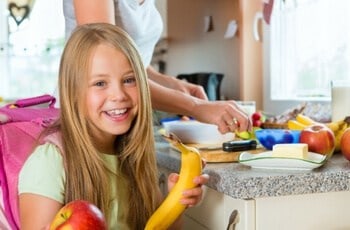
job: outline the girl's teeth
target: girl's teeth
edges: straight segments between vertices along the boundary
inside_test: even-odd
[[[115,109],[117,110],[113,110],[107,111],[107,115],[108,114],[112,116],[115,115],[119,115],[124,113],[128,110],[126,109]]]

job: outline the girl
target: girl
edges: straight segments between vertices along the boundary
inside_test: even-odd
[[[72,200],[81,199],[94,203],[102,210],[109,224],[109,229],[143,229],[148,219],[162,201],[158,185],[152,121],[152,110],[146,73],[134,44],[125,32],[110,24],[97,23],[83,25],[76,29],[66,44],[61,60],[59,76],[60,116],[59,120],[45,131],[42,136],[59,134],[61,141],[60,147],[49,143],[38,146],[22,168],[19,179],[19,201],[21,229],[41,229],[47,227],[62,206]],[[194,179],[198,187],[184,192],[183,204],[193,206],[200,201],[202,194],[201,184],[205,184],[209,180],[206,174]],[[167,181],[171,189],[178,179],[177,174],[172,174]],[[173,228],[180,228],[180,219],[174,223]]]

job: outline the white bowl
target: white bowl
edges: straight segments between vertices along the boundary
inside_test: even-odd
[[[233,140],[235,136],[234,133],[221,134],[218,130],[217,126],[215,125],[198,122],[198,121],[191,120],[189,121],[172,121],[163,123],[164,128],[167,133],[174,133],[183,143],[190,144],[220,144],[226,141]]]

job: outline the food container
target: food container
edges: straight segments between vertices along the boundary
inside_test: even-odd
[[[290,143],[299,143],[299,140],[301,131],[297,130],[281,129],[261,129],[255,131],[255,135],[260,144],[269,150],[272,150],[273,145],[277,144]]]
[[[218,127],[216,125],[203,123],[194,120],[184,121],[180,120],[178,121],[172,121],[163,123],[164,128],[167,133],[174,133],[183,143],[190,144],[220,144],[226,141],[232,140],[236,137],[234,133],[230,133],[222,134],[218,131]]]

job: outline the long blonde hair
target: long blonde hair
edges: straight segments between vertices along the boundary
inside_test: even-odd
[[[108,44],[124,53],[128,59],[135,73],[139,95],[138,114],[128,132],[118,137],[116,147],[120,168],[120,176],[116,178],[119,186],[126,186],[128,196],[118,200],[119,204],[124,203],[120,207],[126,207],[128,224],[131,229],[143,229],[146,221],[159,204],[159,189],[157,181],[157,171],[154,144],[151,101],[146,72],[134,43],[126,33],[116,26],[104,23],[93,23],[77,27],[65,46],[60,65],[59,74],[60,118],[54,128],[60,129],[64,154],[66,175],[65,194],[65,202],[82,199],[92,202],[102,209],[108,219],[110,211],[110,184],[107,169],[94,145],[93,136],[89,131],[89,121],[86,117],[85,99],[91,56],[94,49],[101,43]]]

